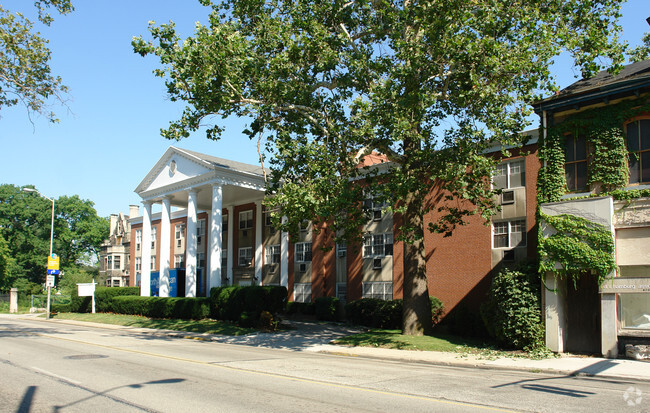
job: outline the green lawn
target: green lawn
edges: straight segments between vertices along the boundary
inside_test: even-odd
[[[497,348],[494,343],[479,339],[466,338],[447,334],[438,333],[433,336],[410,336],[402,335],[400,330],[388,330],[374,329],[367,332],[351,335],[337,340],[332,344],[354,346],[377,347],[404,350],[433,351],[452,352],[458,353],[463,356],[472,355],[484,359],[492,359],[500,357],[543,359],[556,356],[547,349],[539,349],[529,353],[522,351],[505,351]]]
[[[235,336],[249,334],[258,330],[247,328],[243,328],[233,324],[214,320],[190,320],[168,319],[155,319],[139,316],[114,314],[110,313],[98,313],[94,314],[84,313],[58,313],[52,318],[111,324],[136,327],[173,330],[180,331]]]
[[[472,348],[482,349],[490,346],[482,341],[458,337],[449,335],[423,336],[410,336],[402,335],[399,330],[385,330],[375,329],[370,331],[349,336],[336,340],[333,344],[356,346],[380,347],[384,348],[406,350],[435,351],[456,352],[461,349]]]

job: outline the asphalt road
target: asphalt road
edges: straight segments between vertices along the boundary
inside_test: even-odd
[[[120,329],[73,325],[55,322],[0,318],[0,412],[6,412],[127,412],[136,411],[159,412],[401,412],[440,411],[445,412],[506,411],[593,412],[597,411],[650,412],[650,383],[548,375],[537,373],[437,366],[343,356],[318,354],[166,337]]]

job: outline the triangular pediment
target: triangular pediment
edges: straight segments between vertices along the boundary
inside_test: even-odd
[[[212,172],[214,168],[208,163],[184,151],[178,149],[174,147],[170,147],[138,186],[134,192],[139,193],[152,191],[181,183],[181,182],[192,180],[201,176]]]

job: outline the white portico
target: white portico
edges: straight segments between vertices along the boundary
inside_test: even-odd
[[[262,167],[227,160],[174,147],[170,147],[134,191],[143,199],[144,209],[141,219],[141,254],[135,267],[135,272],[140,272],[141,295],[151,295],[150,284],[152,271],[159,270],[159,296],[170,296],[170,273],[182,263],[184,268],[184,295],[190,297],[197,296],[198,268],[205,267],[205,291],[208,295],[210,288],[233,283],[236,277],[233,271],[238,271],[248,263],[252,275],[250,283],[261,283],[263,266],[262,209],[265,187]],[[151,210],[154,204],[161,204],[161,212],[154,217]],[[152,223],[156,220],[157,235],[152,237]],[[228,245],[227,255],[222,254],[224,241]],[[287,252],[289,242],[283,242],[281,248]],[[236,237],[245,234],[247,244]],[[239,245],[239,251],[235,252],[235,245]],[[183,257],[177,253],[182,248]],[[221,238],[227,232],[227,240]],[[281,271],[286,274],[287,265]]]

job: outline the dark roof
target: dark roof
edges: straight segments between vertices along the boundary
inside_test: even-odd
[[[259,166],[243,163],[226,159],[220,158],[205,154],[185,149],[177,148],[179,149],[192,155],[193,155],[202,160],[212,164],[217,167],[255,174],[259,175],[263,175],[263,169]]]
[[[583,101],[590,98],[600,98],[637,89],[642,86],[646,86],[650,85],[650,60],[643,60],[645,61],[636,62],[623,67],[618,74],[614,75],[605,70],[598,73],[592,77],[587,79],[582,79],[559,91],[556,95],[547,98],[534,104],[536,109],[547,108],[552,108],[571,103],[577,98],[584,97]]]

